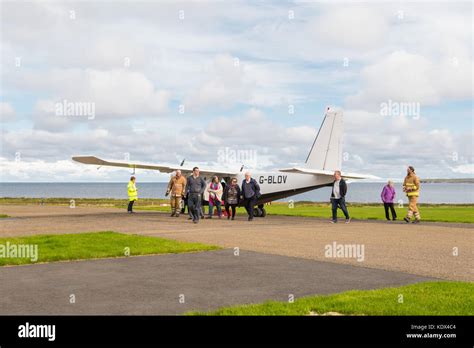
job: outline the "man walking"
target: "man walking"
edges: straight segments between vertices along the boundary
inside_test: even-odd
[[[420,182],[419,178],[416,176],[414,167],[410,166],[407,169],[407,175],[404,180],[403,185],[403,190],[406,194],[408,198],[409,202],[409,206],[407,215],[404,219],[405,222],[409,223],[414,214],[415,218],[414,223],[419,223],[421,218],[417,205],[418,195],[419,197]]]
[[[134,202],[138,199],[137,192],[136,183],[135,185],[136,179],[134,176],[132,176],[129,181],[127,189],[128,189],[128,193],[129,201],[128,208],[127,210],[129,214],[134,213],[133,210],[133,206]]]
[[[201,214],[201,202],[203,193],[206,188],[206,184],[203,178],[199,176],[200,172],[198,167],[194,167],[192,175],[188,177],[187,181],[188,203],[188,209],[193,222],[198,224]]]
[[[179,217],[181,209],[181,202],[185,192],[186,186],[186,179],[182,176],[181,172],[182,171],[178,169],[175,176],[171,177],[167,189],[165,196],[168,196],[171,192],[170,201],[171,208],[172,214],[171,212],[171,217]]]
[[[256,180],[252,178],[250,172],[245,172],[245,178],[242,183],[242,189],[241,187],[242,194],[244,201],[244,205],[248,215],[248,221],[252,221],[254,214],[254,207],[256,204],[257,200],[260,196],[260,188]]]
[[[334,177],[335,179],[332,185],[331,201],[332,205],[332,218],[331,223],[337,223],[337,209],[339,205],[344,214],[346,219],[346,223],[350,223],[350,219],[345,202],[345,196],[347,192],[347,185],[344,179],[342,179],[340,171],[334,171]]]

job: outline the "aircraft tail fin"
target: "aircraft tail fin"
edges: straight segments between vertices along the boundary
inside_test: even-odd
[[[329,171],[341,170],[342,158],[342,147],[343,125],[343,115],[342,111],[334,111],[328,109],[306,160],[305,164],[305,168]]]

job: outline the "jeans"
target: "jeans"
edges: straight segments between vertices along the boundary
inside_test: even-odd
[[[226,203],[225,205],[225,209],[227,213],[228,216],[230,216],[231,215],[232,217],[233,218],[235,217],[237,204],[230,204]],[[232,216],[231,213],[229,208],[231,208],[232,212]]]
[[[256,204],[257,199],[256,199],[255,195],[249,198],[245,198],[244,205],[246,210],[249,217],[249,219],[253,219],[254,215],[254,207]]]
[[[345,203],[345,199],[344,197],[338,198],[340,199],[331,198],[332,206],[332,219],[333,221],[337,221],[337,210],[338,206],[340,207],[344,214],[346,219],[349,219],[349,214]]]
[[[129,201],[128,207],[127,211],[130,212],[134,211],[131,209],[133,209],[133,205],[135,201],[133,200],[131,201]]]
[[[217,209],[218,215],[220,218],[222,214],[221,206],[221,202],[218,200],[217,200],[213,202],[210,199],[209,202],[209,217],[212,217],[214,212],[214,203]]]
[[[193,221],[199,221],[199,219],[201,215],[201,194],[199,193],[191,193],[189,194],[188,203],[188,208]]]
[[[201,205],[199,209],[198,208],[199,214],[203,219],[204,215],[202,204],[202,199],[201,201]],[[191,218],[193,218],[193,215],[189,206],[188,204],[188,216]],[[182,211],[183,214],[185,208],[183,208]]]
[[[384,203],[385,215],[387,220],[390,220],[389,212],[389,208],[390,209],[393,221],[394,220],[396,220],[397,216],[396,212],[394,208],[394,203]]]

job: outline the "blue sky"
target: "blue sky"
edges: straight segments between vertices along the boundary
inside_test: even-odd
[[[414,165],[421,177],[471,177],[473,172],[472,104],[473,92],[472,2],[422,2],[280,2],[211,1],[193,2],[149,1],[112,3],[105,1],[2,1],[1,6],[1,73],[0,109],[2,121],[1,155],[2,181],[124,181],[130,173],[121,169],[105,168],[99,171],[70,161],[73,155],[95,155],[108,159],[122,160],[128,156],[135,162],[178,164],[182,158],[202,166],[221,166],[217,153],[224,148],[255,151],[257,159],[253,165],[258,169],[276,169],[304,161],[328,105],[344,110],[345,128],[343,170],[373,174],[383,178],[400,178],[407,164]],[[58,115],[55,106],[63,101],[93,103],[96,115]],[[421,112],[415,115],[381,115],[381,104],[389,101],[398,105],[415,102]],[[166,180],[166,176],[142,171],[140,179],[144,181]]]

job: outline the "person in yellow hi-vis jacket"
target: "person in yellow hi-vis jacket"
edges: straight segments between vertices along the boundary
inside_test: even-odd
[[[420,214],[417,205],[419,195],[420,187],[420,179],[416,176],[414,167],[410,166],[407,169],[407,175],[404,180],[403,185],[403,190],[406,194],[408,198],[409,202],[409,206],[407,215],[404,219],[405,222],[409,223],[414,214],[415,219],[413,223],[420,223]]]
[[[128,209],[128,213],[134,213],[132,209],[133,209],[133,205],[134,203],[138,198],[136,184],[136,178],[133,176],[132,176],[128,184],[128,194],[129,200]]]

